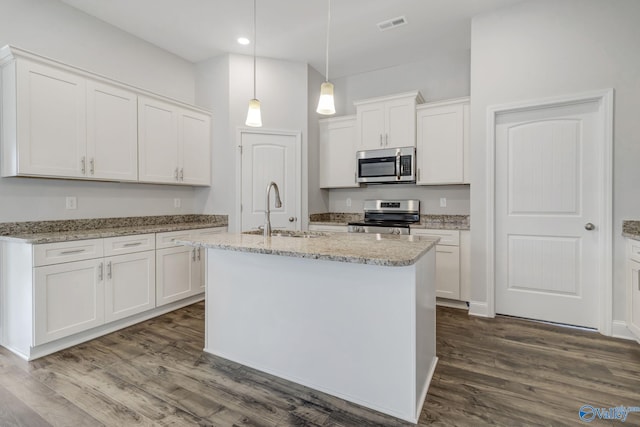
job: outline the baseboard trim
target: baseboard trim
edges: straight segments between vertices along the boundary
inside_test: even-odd
[[[631,332],[627,327],[626,321],[617,320],[612,321],[612,337],[618,338],[637,341],[637,339]]]
[[[469,309],[468,304],[466,301],[454,300],[443,298],[436,298],[436,305],[439,306],[449,307],[451,308],[467,310]]]
[[[475,301],[470,301],[469,306],[469,315],[473,316],[489,318],[493,318],[495,316],[489,314],[488,303]]]

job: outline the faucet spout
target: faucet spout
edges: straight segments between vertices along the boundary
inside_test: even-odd
[[[270,191],[272,187],[275,189],[275,197],[276,195],[275,206],[277,208],[282,208],[282,203],[279,192],[279,188],[275,182],[271,181],[266,187],[265,206],[265,213],[264,238],[271,237],[270,207]]]

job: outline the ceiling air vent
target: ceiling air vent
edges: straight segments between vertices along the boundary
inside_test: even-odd
[[[400,17],[393,18],[385,21],[379,22],[377,25],[380,31],[384,31],[389,29],[398,27],[407,24],[407,20],[404,16],[400,16]]]

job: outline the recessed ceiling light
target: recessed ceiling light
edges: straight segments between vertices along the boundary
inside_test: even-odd
[[[239,37],[237,40],[238,43],[242,45],[246,45],[250,44],[250,40],[248,38],[244,37]]]

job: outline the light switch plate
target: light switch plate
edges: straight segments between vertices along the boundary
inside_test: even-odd
[[[443,197],[444,198],[440,198],[440,207],[446,207],[447,205],[447,199]]]
[[[174,198],[174,208],[180,208],[181,206],[181,199],[179,198]]]

